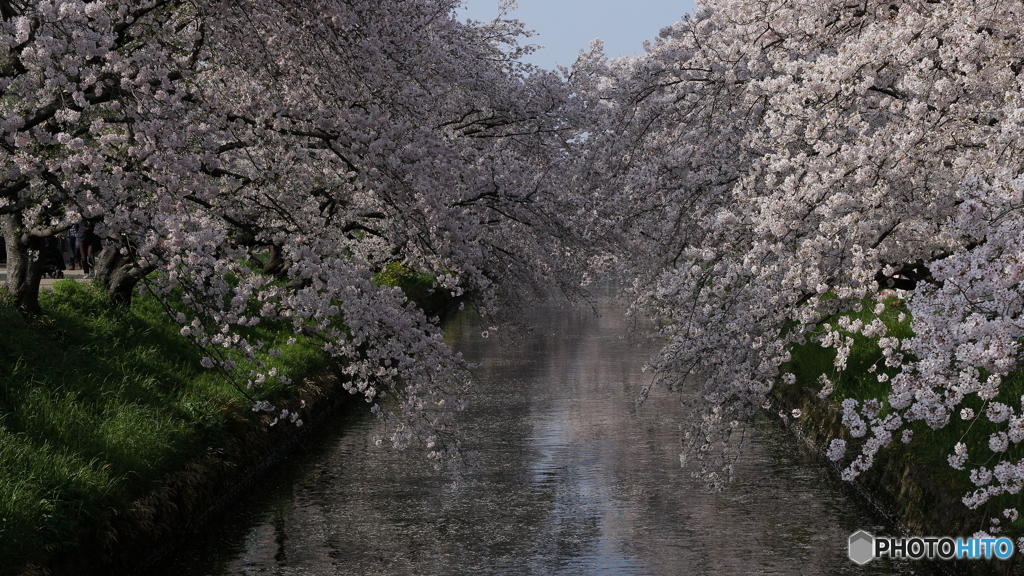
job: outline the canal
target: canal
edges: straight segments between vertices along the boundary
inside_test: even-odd
[[[463,447],[478,454],[479,467],[468,471],[462,483],[437,472],[417,451],[397,452],[373,445],[381,422],[356,410],[293,457],[250,494],[148,570],[146,576],[279,575],[550,575],[877,574],[930,574],[924,565],[891,566],[875,561],[862,568],[847,559],[847,537],[858,529],[889,533],[820,468],[818,461],[782,430],[766,420],[755,427],[751,443],[736,464],[736,482],[714,494],[679,468],[679,422],[685,415],[676,397],[657,389],[639,409],[633,403],[646,376],[640,370],[657,344],[630,334],[621,308],[607,299],[599,304],[600,314],[552,305],[538,308],[527,323],[533,327],[514,338],[481,337],[482,328],[468,315],[456,318],[447,329],[450,344],[479,366],[466,396],[471,405],[461,416]]]

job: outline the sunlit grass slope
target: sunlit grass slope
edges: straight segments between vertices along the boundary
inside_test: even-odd
[[[97,523],[110,510],[123,509],[152,490],[161,477],[216,447],[229,421],[254,417],[249,399],[217,375],[200,367],[200,352],[180,335],[152,297],[138,296],[130,309],[111,308],[104,294],[91,287],[68,281],[57,283],[52,291],[41,295],[45,316],[29,320],[5,303],[0,304],[0,575],[19,573],[26,565],[42,562],[76,540],[81,530]],[[323,368],[323,358],[316,348],[306,345],[284,346],[287,334],[276,334],[273,325],[260,325],[255,331],[269,344],[284,350],[273,362],[279,373],[296,381]],[[284,390],[265,387],[257,392],[261,399],[281,394]]]

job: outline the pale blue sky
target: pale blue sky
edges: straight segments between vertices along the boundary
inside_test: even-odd
[[[528,42],[546,47],[527,58],[528,62],[551,69],[558,65],[571,66],[580,51],[587,49],[592,38],[601,38],[605,44],[605,52],[609,57],[643,54],[643,40],[653,40],[661,29],[681,19],[683,15],[695,11],[696,0],[519,0],[519,8],[510,15],[522,21],[537,32]],[[489,21],[498,15],[499,0],[463,0],[464,8],[458,12],[461,20],[468,18]]]

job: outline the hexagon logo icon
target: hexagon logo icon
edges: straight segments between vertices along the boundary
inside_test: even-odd
[[[859,565],[863,565],[873,559],[873,545],[874,537],[870,534],[860,529],[849,537],[849,549],[848,553],[851,560]]]

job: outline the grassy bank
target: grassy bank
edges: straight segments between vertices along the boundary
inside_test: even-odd
[[[218,375],[200,367],[201,354],[166,317],[153,296],[136,295],[130,309],[111,307],[103,290],[68,280],[39,295],[45,315],[31,319],[18,312],[0,289],[0,455],[0,576],[47,574],[110,574],[132,567],[193,522],[225,494],[258,477],[258,472],[298,438],[295,426],[272,423],[272,415],[252,412],[253,399]],[[255,391],[256,397],[293,410],[305,402],[304,420],[323,417],[347,395],[338,380],[328,375],[327,361],[320,349],[302,340],[286,346],[291,331],[264,321],[244,336],[283,351],[266,365],[295,383],[286,387],[276,380]],[[411,301],[431,315],[442,314],[459,303],[444,290],[436,290],[433,278],[392,262],[378,273],[377,284],[400,287]],[[243,373],[247,367],[244,359],[235,357]]]
[[[971,455],[970,464],[994,464],[998,457],[988,448],[989,436],[998,427],[985,417],[985,402],[972,394],[961,405],[973,409],[975,416],[967,420],[955,413],[946,427],[934,431],[921,420],[911,423],[912,437],[906,444],[897,436],[876,455],[873,468],[856,479],[883,502],[913,535],[969,536],[982,529],[1015,539],[1024,536],[1024,519],[1013,522],[1003,517],[1002,510],[1009,508],[1024,508],[1024,498],[1021,494],[997,496],[978,510],[967,510],[960,498],[976,489],[963,471],[953,470],[947,459],[957,441],[965,443]],[[823,450],[832,438],[842,438],[848,442],[846,457],[838,464],[845,466],[857,455],[869,436],[854,439],[841,424],[841,402],[848,398],[862,401],[878,399],[882,415],[890,411],[887,394],[890,389],[885,380],[895,374],[895,369],[886,367],[878,336],[871,338],[858,334],[843,333],[854,340],[845,371],[835,369],[836,350],[812,342],[792,348],[792,362],[785,368],[797,376],[796,385],[776,387],[775,394],[788,409],[799,408],[803,413],[798,425]],[[909,315],[902,302],[894,298],[887,301],[884,311],[877,316],[886,324],[889,336],[911,336]],[[1024,375],[1018,373],[1005,380],[995,401],[1018,406],[1024,390]],[[977,573],[1012,573],[1017,563],[962,562],[960,568]],[[867,301],[861,312],[848,314],[848,318],[868,324],[875,318],[873,301]],[[823,385],[818,379],[822,373],[831,379],[834,390],[825,400],[817,396]],[[1024,447],[1012,444],[1006,456],[1015,459],[1021,458]],[[999,525],[993,525],[990,518],[999,518]]]
[[[55,565],[69,552],[87,546],[100,556],[117,553],[118,526],[147,525],[156,533],[170,512],[184,516],[201,511],[186,509],[203,500],[180,495],[181,490],[204,490],[202,478],[213,467],[232,467],[230,454],[265,449],[263,438],[246,448],[239,429],[267,427],[251,409],[251,401],[215,374],[201,369],[199,352],[183,339],[152,298],[140,296],[129,310],[108,307],[105,295],[91,287],[65,280],[41,296],[45,316],[27,320],[6,302],[0,302],[0,425],[0,574],[5,576]],[[272,325],[260,325],[259,337],[284,351],[274,362],[278,372],[298,382],[322,370],[325,362],[317,349],[307,345],[286,346]],[[261,397],[283,400],[296,392],[279,387],[260,390]]]

